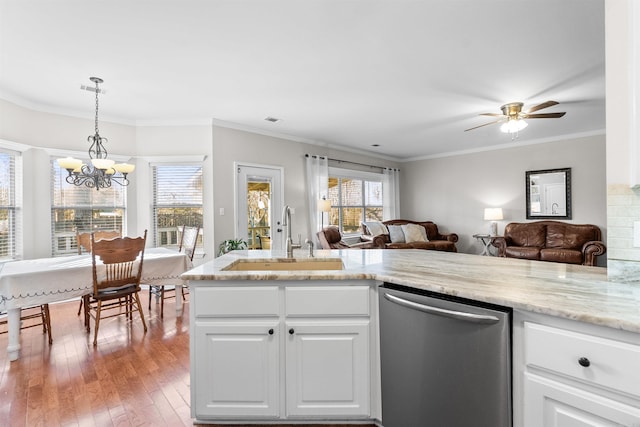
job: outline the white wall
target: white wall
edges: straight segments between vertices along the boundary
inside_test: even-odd
[[[640,120],[638,116],[640,109],[640,57],[637,52],[640,48],[640,6],[636,0],[605,0],[606,42],[606,87],[607,157],[608,225],[609,229],[608,250],[608,277],[613,280],[637,283],[640,272],[640,248],[633,246],[634,222],[640,221],[640,187],[631,188],[640,183]]]
[[[458,156],[409,162],[401,165],[401,209],[405,219],[434,221],[442,232],[456,232],[459,236],[458,251],[466,253],[481,253],[482,245],[471,236],[478,233],[488,233],[489,223],[483,219],[484,207],[502,207],[505,219],[498,222],[498,234],[502,232],[508,222],[526,222],[525,199],[525,171],[571,167],[572,183],[572,223],[588,223],[599,225],[606,240],[606,201],[605,136],[594,136],[569,140],[552,142]],[[604,256],[598,261],[604,265]]]
[[[212,127],[209,123],[201,125],[169,126],[148,126],[136,128],[136,152],[137,158],[134,185],[130,189],[129,200],[130,214],[128,220],[128,227],[140,235],[145,228],[151,233],[152,227],[152,178],[150,162],[167,161],[173,162],[203,159],[203,234],[204,250],[207,260],[215,256],[212,213],[213,207],[213,195],[211,179],[213,169],[212,152]]]
[[[292,216],[292,235],[302,234],[302,241],[312,232],[308,230],[307,200],[305,186],[305,154],[325,155],[331,158],[377,166],[398,167],[396,162],[348,152],[328,147],[304,143],[282,138],[253,133],[221,126],[213,126],[213,155],[214,171],[213,178],[215,199],[214,206],[215,239],[217,244],[224,240],[235,238],[234,214],[234,162],[239,162],[280,167],[284,168],[284,203],[296,209],[296,214]],[[224,208],[225,216],[219,214],[220,208]]]

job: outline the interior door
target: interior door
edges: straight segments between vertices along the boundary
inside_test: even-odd
[[[283,171],[281,167],[246,164],[236,164],[236,211],[235,215],[236,231],[235,235],[247,242],[248,249],[282,249],[282,232],[277,225],[280,220],[279,216],[283,206],[283,186],[282,179]]]

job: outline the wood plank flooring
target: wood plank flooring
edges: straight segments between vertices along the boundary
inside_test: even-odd
[[[7,334],[0,335],[0,425],[21,426],[187,426],[194,425],[190,415],[189,338],[188,301],[183,315],[176,316],[174,299],[165,300],[164,319],[159,318],[159,305],[152,304],[150,313],[146,309],[148,293],[144,290],[141,294],[149,331],[144,335],[141,322],[134,316],[132,329],[123,315],[101,321],[97,348],[92,345],[92,334],[87,334],[81,317],[77,316],[78,302],[74,301],[50,305],[53,341],[50,347],[40,327],[21,330],[21,358],[11,363],[6,354]]]

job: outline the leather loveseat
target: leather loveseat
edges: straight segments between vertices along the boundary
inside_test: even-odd
[[[557,221],[537,221],[528,223],[510,223],[505,227],[504,236],[492,238],[492,245],[498,249],[498,256],[505,257],[587,265],[592,266],[596,265],[596,257],[606,252],[606,246],[601,240],[601,231],[599,227],[591,224],[574,224]]]
[[[436,224],[431,221],[423,221],[421,222],[399,219],[380,222],[383,226],[381,234],[373,235],[370,229],[371,224],[363,223],[363,240],[372,240],[374,248],[393,249],[418,249],[435,250],[453,252],[458,252],[455,244],[458,240],[458,235],[454,233],[440,233]],[[419,236],[414,231],[419,231]]]

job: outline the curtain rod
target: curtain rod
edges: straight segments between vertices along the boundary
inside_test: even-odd
[[[319,156],[315,155],[305,154],[305,157],[311,157],[316,158],[321,157],[319,158],[325,157],[329,161],[331,161],[341,163],[346,163],[361,166],[372,168],[383,169],[381,170],[388,169],[398,171],[401,169],[372,165],[361,163],[350,161],[337,159],[333,159],[325,156]]]

